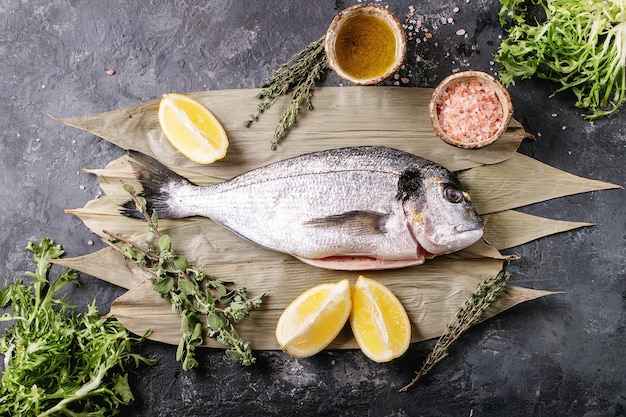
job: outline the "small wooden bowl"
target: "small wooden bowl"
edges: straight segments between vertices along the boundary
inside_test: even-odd
[[[504,86],[489,74],[479,71],[464,71],[446,77],[434,90],[429,105],[430,118],[433,129],[437,136],[447,143],[465,149],[475,149],[484,147],[493,143],[507,130],[513,113],[513,106],[508,92]],[[484,103],[493,102],[493,95],[489,92],[494,92],[502,112],[497,111],[489,115],[485,108],[474,101],[483,99]],[[464,93],[473,92],[471,96],[463,99],[453,96],[461,90],[465,90]],[[449,108],[451,102],[462,102],[464,110]],[[453,122],[460,126],[453,132],[449,131]]]
[[[404,62],[406,55],[406,41],[404,31],[400,22],[392,12],[382,6],[373,4],[359,4],[347,8],[336,15],[328,28],[325,39],[325,51],[330,68],[342,78],[357,85],[368,85],[377,84],[389,78],[397,72]]]

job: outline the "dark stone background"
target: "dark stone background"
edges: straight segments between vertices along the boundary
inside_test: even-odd
[[[472,329],[451,348],[450,355],[426,378],[407,394],[397,392],[412,376],[435,342],[413,344],[405,357],[387,364],[373,364],[358,351],[324,352],[310,359],[296,360],[280,352],[258,352],[258,363],[248,369],[230,361],[218,350],[200,350],[200,369],[184,373],[174,359],[175,348],[147,341],[142,352],[160,360],[157,366],[131,374],[137,401],[125,416],[277,416],[281,415],[428,416],[624,416],[626,407],[626,311],[625,251],[626,241],[624,190],[610,190],[557,199],[525,208],[530,213],[560,219],[595,222],[597,226],[545,238],[511,250],[522,256],[510,266],[513,284],[564,293],[523,304]],[[0,7],[0,154],[2,161],[0,212],[2,221],[0,261],[3,278],[16,279],[33,266],[23,249],[29,241],[49,236],[63,245],[69,257],[97,251],[102,245],[77,218],[64,214],[63,209],[80,207],[101,194],[95,177],[83,173],[82,168],[101,168],[124,151],[92,135],[62,125],[47,117],[47,113],[64,117],[86,115],[120,108],[159,98],[163,93],[256,87],[275,68],[324,32],[335,14],[355,1],[322,1],[66,0],[2,0]],[[548,98],[555,86],[537,81],[520,81],[510,89],[517,119],[539,140],[524,142],[520,151],[558,168],[582,176],[624,185],[626,110],[592,124],[586,122],[568,94]],[[393,10],[403,22],[412,9],[423,27],[407,23],[409,55],[398,84],[430,88],[454,70],[477,69],[494,73],[493,57],[503,33],[496,19],[501,4],[494,0],[397,1],[377,1]],[[82,276],[82,286],[68,291],[68,298],[83,309],[94,297],[103,313],[123,290],[88,276]],[[324,84],[341,85],[341,80],[331,74]],[[464,28],[466,37],[455,34]]]

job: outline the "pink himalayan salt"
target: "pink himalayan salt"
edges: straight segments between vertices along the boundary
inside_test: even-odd
[[[503,120],[503,109],[497,95],[492,89],[475,80],[457,83],[447,88],[437,103],[437,114],[439,123],[443,131],[455,141],[465,143],[480,142],[489,138],[495,134]]]

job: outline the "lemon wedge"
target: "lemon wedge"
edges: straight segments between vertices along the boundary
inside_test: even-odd
[[[352,289],[351,295],[352,299],[352,310],[349,319],[353,334],[361,350],[367,357],[376,362],[387,362],[404,354],[409,348],[411,337],[411,325],[407,314],[402,304],[389,288],[378,281],[360,275]]]
[[[350,314],[351,306],[350,283],[345,279],[335,283],[327,283],[318,285],[304,292],[290,303],[279,318],[276,329],[276,340],[283,350],[289,355],[300,358],[312,356],[326,348],[336,337],[345,325]]]
[[[163,133],[174,147],[186,157],[199,164],[207,164],[223,158],[226,154],[229,143],[225,130],[217,118],[204,106],[186,95],[170,93],[163,95],[159,105],[158,118]]]

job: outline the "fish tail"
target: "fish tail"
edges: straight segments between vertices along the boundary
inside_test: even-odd
[[[131,164],[142,187],[142,191],[139,195],[145,198],[147,213],[156,212],[159,217],[176,218],[189,217],[195,214],[187,210],[181,197],[189,194],[189,190],[197,186],[182,176],[174,172],[153,158],[140,152],[130,150]],[[129,217],[144,217],[137,209],[135,202],[131,200],[123,205],[122,214]]]

